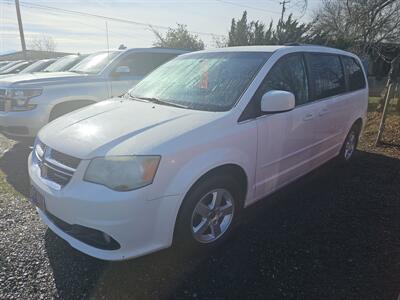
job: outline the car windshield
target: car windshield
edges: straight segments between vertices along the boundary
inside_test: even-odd
[[[131,97],[151,100],[155,100],[160,103],[164,102],[176,106],[182,106],[192,109],[211,111],[226,111],[232,108],[258,71],[271,55],[271,53],[259,52],[220,52],[216,53],[200,53],[181,56],[161,66],[144,79],[135,87],[129,93]]]
[[[30,73],[35,72],[41,71],[42,70],[53,62],[53,60],[41,60],[32,64],[20,72],[20,74]]]
[[[17,72],[18,69],[23,69],[24,67],[29,65],[31,63],[29,62],[21,62],[19,63],[14,65],[6,69],[1,70],[1,73],[13,73]]]
[[[64,71],[68,70],[71,65],[72,64],[80,58],[80,56],[78,55],[69,55],[61,58],[56,61],[43,70],[45,72],[57,72]]]
[[[108,52],[106,51],[104,52],[100,52],[92,54],[87,57],[78,64],[72,68],[71,67],[70,71],[79,73],[96,74],[102,71],[107,64],[115,57],[121,52],[116,51],[112,51]]]
[[[6,64],[0,68],[0,72],[2,72],[11,67],[17,64],[21,63],[21,61],[14,61],[10,62]]]

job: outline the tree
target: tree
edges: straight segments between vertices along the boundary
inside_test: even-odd
[[[277,44],[283,44],[291,42],[304,42],[306,39],[306,33],[310,30],[311,26],[310,24],[301,24],[296,20],[294,19],[291,13],[285,21],[280,19],[274,32],[273,35],[274,42]]]
[[[323,37],[329,43],[338,43],[345,46],[362,57],[367,57],[373,50],[379,55],[384,55],[381,51],[381,45],[386,42],[394,42],[399,40],[400,36],[400,1],[396,0],[349,0],[345,1],[341,0],[323,0],[321,5],[314,15],[312,30],[317,37]]]
[[[237,21],[233,18],[231,22],[231,28],[229,34],[228,46],[249,45],[250,43],[250,37],[251,33],[250,31],[251,26],[248,24],[247,19],[247,11],[244,11],[242,16],[240,20]]]
[[[387,82],[383,91],[378,110],[381,111],[385,105],[385,101],[391,100],[389,87],[393,80],[391,74],[397,72],[399,55],[398,51],[387,51],[387,48],[390,43],[396,44],[400,39],[400,0],[354,0],[350,1],[336,0],[324,0],[321,6],[315,14],[314,19],[313,30],[317,35],[325,37],[329,43],[337,44],[343,48],[356,53],[361,57],[365,59],[372,56],[378,57],[390,65]],[[384,127],[385,114],[382,117]]]
[[[204,43],[197,35],[191,34],[188,30],[186,25],[181,24],[177,24],[177,28],[169,28],[165,36],[158,31],[151,27],[151,29],[155,35],[156,41],[152,44],[157,47],[171,48],[175,48],[191,50],[200,50],[204,49]]]
[[[214,35],[212,37],[212,45],[217,48],[229,47],[228,46],[228,38],[224,36],[220,36]]]
[[[388,45],[397,43],[400,39],[400,0],[354,0],[350,1],[336,0],[324,0],[322,4],[315,14],[314,18],[313,31],[317,33],[316,35],[325,37],[329,43],[336,43],[341,44],[344,48],[356,53],[361,57],[365,59],[372,56],[377,56],[391,65],[386,86],[383,92],[378,110],[388,107],[388,102],[391,98],[390,93],[390,87],[393,82],[393,75],[399,67],[397,62],[400,56],[397,51],[387,51]],[[377,140],[378,145],[383,131],[387,109],[384,109]]]
[[[271,45],[282,44],[290,42],[303,42],[306,38],[306,34],[309,30],[311,26],[307,24],[301,24],[293,18],[291,13],[286,20],[282,19],[279,20],[276,27],[274,28],[272,20],[267,26],[259,20],[248,22],[247,19],[247,13],[245,10],[242,16],[237,22],[234,18],[232,20],[228,38],[228,45],[231,46],[254,45]]]
[[[43,51],[51,52],[55,52],[56,48],[56,43],[52,37],[43,34],[39,37],[36,37],[31,40],[29,46],[30,44],[29,48],[32,50]]]

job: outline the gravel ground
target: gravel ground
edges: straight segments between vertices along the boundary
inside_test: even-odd
[[[29,184],[26,167],[26,159],[29,152],[27,145],[12,142],[0,136],[0,299],[46,299],[50,298],[73,299],[103,299],[107,298],[126,299],[244,299],[395,299],[400,291],[400,149],[392,145],[381,148],[372,148],[372,133],[376,125],[370,125],[352,166],[342,167],[329,163],[272,196],[250,207],[246,212],[244,223],[233,238],[216,251],[199,256],[184,256],[171,249],[129,261],[112,263],[96,260],[76,251],[41,224],[35,211],[27,199]]]

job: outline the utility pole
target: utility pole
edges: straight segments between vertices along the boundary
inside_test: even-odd
[[[15,0],[16,10],[18,22],[20,37],[22,49],[24,59],[28,58],[27,57],[26,54],[26,47],[22,22],[20,10],[19,0]]]
[[[278,3],[281,5],[282,5],[281,20],[283,23],[284,15],[284,14],[286,10],[286,4],[289,4],[290,2],[290,0],[282,0],[284,1]]]

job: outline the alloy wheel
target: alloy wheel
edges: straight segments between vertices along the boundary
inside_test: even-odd
[[[344,155],[345,160],[350,160],[355,150],[356,146],[356,142],[357,138],[356,134],[354,130],[352,130],[349,134],[348,136],[345,144]]]
[[[200,243],[209,243],[213,242],[222,236],[227,230],[231,224],[234,214],[235,206],[233,198],[227,189],[216,189],[209,192],[204,196],[200,200],[195,207],[191,220],[191,229],[193,237]]]

